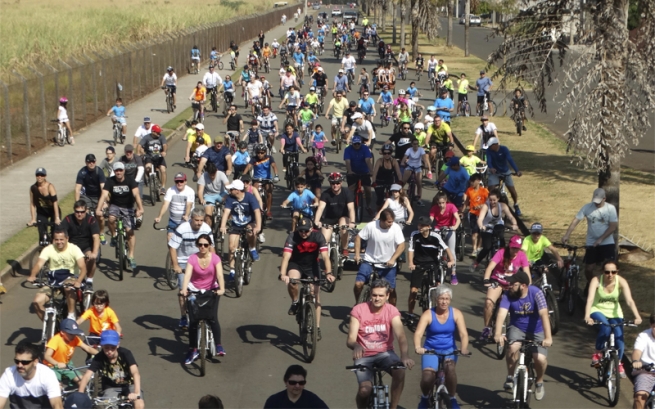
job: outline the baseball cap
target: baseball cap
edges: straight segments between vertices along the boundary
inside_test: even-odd
[[[455,154],[454,153],[452,150],[448,150],[444,155],[445,158],[450,158],[454,157]]]
[[[316,89],[316,88],[312,86],[312,88],[311,86],[309,90],[311,91],[315,91]]]
[[[522,270],[506,278],[506,281],[510,284],[518,283],[523,284],[530,285],[530,280],[527,274]]]
[[[151,122],[151,118],[146,116],[146,117],[143,118],[143,122],[146,123],[147,123]]]
[[[108,345],[112,345],[116,346],[118,345],[120,341],[120,337],[118,333],[114,330],[106,330],[101,332],[100,343],[101,346]]]
[[[432,224],[430,219],[426,216],[420,216],[418,219],[418,225],[425,225],[429,226]]]
[[[493,137],[489,139],[487,143],[487,146],[491,146],[495,144],[499,144],[499,142],[498,138],[494,137]]]
[[[361,143],[362,141],[360,136],[354,136],[352,139],[352,144]]]
[[[85,162],[95,162],[96,160],[96,158],[94,154],[87,154],[85,158]]]
[[[187,179],[187,175],[181,172],[179,173],[177,173],[174,178],[174,181],[186,181]]]
[[[482,121],[488,121],[488,117],[487,116],[483,116],[479,119]]]
[[[63,407],[66,409],[90,409],[94,406],[90,398],[87,394],[79,392],[74,392],[67,397],[64,402]]]
[[[126,144],[124,148],[124,152],[133,152],[134,150],[134,146],[130,144]]]
[[[452,156],[454,157],[451,157],[448,163],[448,166],[455,166],[460,164],[460,158],[456,156]]]
[[[41,167],[40,167],[36,169],[35,174],[36,175],[47,175],[47,172],[45,168]]]
[[[196,125],[196,130],[204,130],[204,125],[201,123],[200,123]]]
[[[66,318],[68,319],[63,319],[60,325],[60,330],[68,334],[75,335],[84,335],[84,332],[80,329],[79,328],[75,320]]]
[[[108,146],[105,151],[110,151],[114,153],[115,153],[115,148],[112,146]]]
[[[297,225],[297,230],[300,231],[307,231],[311,230],[312,226],[312,225],[311,221],[305,218],[304,218],[300,220]]]
[[[464,148],[468,151],[474,151],[475,149],[474,145],[470,144],[471,145],[468,145]]]
[[[125,167],[124,163],[119,161],[120,162],[115,162],[113,166],[113,170],[124,170],[125,168]]]
[[[520,236],[516,235],[512,236],[509,243],[509,247],[512,248],[521,248],[523,241],[523,240]]]
[[[244,189],[244,183],[240,180],[237,179],[227,186],[226,187],[226,188],[228,191],[232,189],[240,190],[240,191]]]
[[[351,117],[352,120],[359,119],[359,118],[363,118],[362,114],[358,112],[354,114]]]
[[[402,189],[401,185],[397,184],[392,184],[389,190],[392,191],[400,191]]]
[[[221,135],[217,135],[214,139],[214,143],[224,143],[224,137]]]
[[[343,69],[339,69],[338,72],[339,73],[344,73],[344,70]]]
[[[484,70],[480,70],[480,74],[484,74],[487,72]]]
[[[593,203],[599,204],[603,201],[602,200],[606,198],[606,194],[605,190],[601,188],[598,188],[594,190],[592,200]]]
[[[322,67],[320,67],[319,66],[318,71],[323,72],[324,71]]]
[[[539,223],[533,223],[531,227],[530,228],[530,232],[533,233],[542,233],[543,231],[543,226]]]

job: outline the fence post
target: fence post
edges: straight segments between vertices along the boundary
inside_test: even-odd
[[[70,109],[70,123],[72,128],[75,123],[75,103],[72,92],[72,67],[65,62],[59,58],[59,63],[63,65],[68,71],[69,82],[68,86],[68,90]]]
[[[4,82],[0,81],[4,90],[5,119],[6,130],[6,134],[7,156],[9,163],[12,163],[12,148],[11,125],[10,117],[9,96],[9,91],[7,86]]]
[[[59,82],[58,77],[59,71],[50,65],[46,63],[44,63],[44,67],[45,66],[52,71],[54,75],[55,87],[55,94],[58,99],[59,97],[60,99],[61,95],[59,92]]]
[[[72,61],[77,64],[80,71],[80,76],[81,100],[81,107],[83,122],[85,126],[88,125],[86,102],[85,75],[85,71],[84,69],[85,65],[80,62],[73,57],[71,57]]]
[[[48,143],[47,142],[47,117],[45,99],[45,95],[43,75],[34,68],[28,66],[28,69],[34,73],[38,77],[39,83],[41,104],[42,118],[42,129],[44,142]]]
[[[98,111],[98,107],[97,86],[97,82],[96,77],[97,73],[96,69],[96,65],[95,61],[86,54],[84,54],[84,55],[91,64],[92,74],[92,81],[94,100],[94,118],[96,114],[97,116]]]
[[[123,88],[126,86],[125,81],[125,66],[124,51],[119,48],[114,48],[114,50],[119,57],[120,55],[120,64],[121,68],[120,72],[121,72],[120,82],[117,83],[116,89],[117,93],[116,94],[116,98],[123,98]]]
[[[100,72],[100,76],[102,76],[104,93],[103,91],[104,97],[103,95],[104,103],[104,107],[108,107],[107,94],[107,76],[105,68],[106,68],[106,58],[97,52],[93,53],[101,60],[101,64],[102,64]]]
[[[23,102],[25,129],[25,137],[27,148],[28,155],[31,155],[31,143],[29,121],[29,110],[28,91],[27,82],[25,78],[21,74],[14,70],[11,72],[20,79],[23,85],[23,97],[24,101]]]

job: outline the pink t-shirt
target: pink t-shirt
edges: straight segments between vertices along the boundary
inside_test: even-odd
[[[190,281],[198,290],[209,290],[218,288],[218,284],[216,280],[216,265],[222,262],[218,255],[211,253],[211,260],[207,267],[204,270],[199,264],[198,254],[194,254],[189,257],[188,261],[193,267],[192,275]]]
[[[391,322],[394,317],[399,317],[400,313],[396,307],[388,303],[376,314],[371,311],[371,302],[357,304],[351,311],[351,316],[357,319],[360,324],[357,338],[357,342],[364,347],[365,351],[364,356],[372,356],[382,352],[393,351],[393,332]]]
[[[454,214],[458,212],[457,207],[451,203],[447,203],[444,212],[442,214],[438,205],[431,207],[429,215],[434,218],[436,228],[445,227],[451,227],[456,224],[456,220]]]
[[[525,253],[521,250],[517,253],[516,257],[512,260],[506,273],[504,266],[504,255],[505,249],[501,248],[494,255],[491,260],[497,264],[493,271],[491,277],[494,278],[504,279],[509,276],[514,274],[522,267],[529,267],[529,262]]]

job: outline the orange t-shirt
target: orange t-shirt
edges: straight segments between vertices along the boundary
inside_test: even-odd
[[[490,192],[484,187],[480,186],[477,191],[472,187],[468,188],[465,193],[469,200],[470,208],[469,212],[479,217],[480,209],[475,209],[475,207],[483,205],[486,201]]]
[[[66,343],[66,342],[60,333],[58,333],[49,340],[46,346],[48,348],[53,349],[54,353],[53,353],[52,357],[55,361],[67,364],[69,363],[74,353],[76,347],[82,344],[82,342],[79,337],[75,336],[75,337],[70,343]],[[51,367],[53,366],[48,362],[44,360],[45,364]]]
[[[196,87],[195,89],[194,87],[195,93],[195,100],[197,101],[201,101],[205,99],[206,91],[207,90],[203,87],[199,87],[201,88]]]
[[[269,57],[271,54],[271,49],[266,47],[262,49],[262,55],[265,57]]]
[[[82,314],[81,318],[86,320],[87,318],[90,322],[90,333],[98,335],[103,331],[108,330],[116,330],[115,324],[119,321],[116,314],[110,307],[106,307],[103,312],[101,316],[99,316],[97,311],[95,308],[91,307]]]

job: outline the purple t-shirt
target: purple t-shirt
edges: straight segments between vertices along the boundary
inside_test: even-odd
[[[528,294],[523,298],[512,300],[508,298],[507,292],[503,292],[502,298],[500,304],[500,308],[507,309],[510,314],[510,325],[515,327],[527,334],[533,334],[543,332],[543,327],[539,312],[540,309],[547,309],[547,304],[544,295],[540,288],[532,285],[528,287]]]
[[[515,258],[511,261],[508,267],[507,271],[505,271],[504,264],[504,255],[505,249],[501,247],[495,254],[492,258],[492,261],[496,263],[496,266],[493,271],[491,277],[495,279],[499,279],[503,280],[519,271],[521,267],[529,268],[529,262],[525,253],[521,249],[517,254]]]

